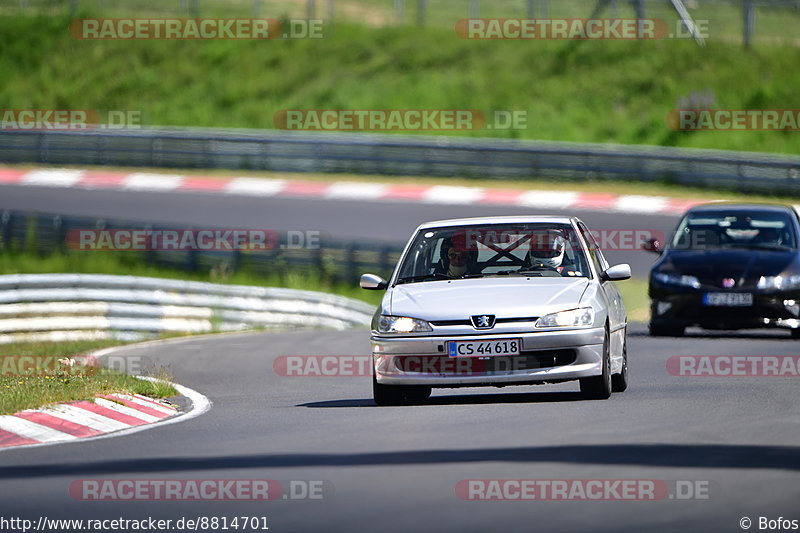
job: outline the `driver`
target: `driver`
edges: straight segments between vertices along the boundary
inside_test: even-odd
[[[566,240],[561,231],[555,230],[549,230],[534,235],[531,241],[531,248],[529,252],[530,266],[531,270],[549,270],[561,273],[564,268],[566,248]]]

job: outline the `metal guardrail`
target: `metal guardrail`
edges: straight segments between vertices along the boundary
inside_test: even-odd
[[[0,162],[183,168],[219,168],[276,171],[400,175],[454,176],[489,179],[493,178],[652,181],[762,193],[800,194],[800,157],[772,154],[649,146],[532,141],[412,135],[382,135],[347,133],[317,133],[259,130],[161,128],[157,129],[104,129],[81,131],[0,131]]]
[[[293,327],[324,327],[340,329],[369,324],[374,310],[372,306],[354,299],[311,291],[208,283],[128,276],[81,274],[20,274],[0,276],[0,344],[15,342],[114,338],[133,340],[151,337],[163,332],[194,332],[233,331],[256,328]]]
[[[361,273],[372,272],[388,277],[399,259],[404,244],[338,240],[321,233],[317,244],[294,247],[287,233],[276,232],[277,241],[273,249],[261,251],[172,250],[126,251],[119,252],[80,250],[70,250],[67,241],[70,231],[102,229],[150,230],[154,231],[176,229],[171,227],[119,220],[8,211],[0,211],[0,252],[13,253],[32,252],[44,256],[55,253],[108,254],[119,253],[143,263],[180,271],[208,273],[214,271],[222,278],[226,275],[242,271],[258,276],[283,277],[298,273],[304,273],[331,282],[356,284]]]

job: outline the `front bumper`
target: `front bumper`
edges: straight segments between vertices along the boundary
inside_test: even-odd
[[[731,290],[727,292],[749,292],[753,294],[753,302],[751,306],[732,307],[704,305],[703,296],[706,292],[726,292],[722,289],[666,291],[651,289],[651,323],[655,325],[684,327],[697,326],[707,329],[800,328],[800,291],[764,293],[753,290]]]
[[[602,370],[604,327],[579,329],[517,333],[482,334],[463,336],[371,337],[376,379],[380,384],[414,385],[425,385],[435,387],[455,387],[492,385],[497,386],[521,384],[559,382],[600,375]],[[448,357],[447,342],[452,340],[467,341],[487,341],[517,337],[522,343],[520,356]]]

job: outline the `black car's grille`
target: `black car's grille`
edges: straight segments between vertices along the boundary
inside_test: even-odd
[[[533,351],[523,351],[519,356],[494,356],[482,358],[474,357],[422,356],[398,356],[394,358],[396,368],[400,371],[425,374],[442,374],[459,376],[505,374],[515,370],[530,370],[568,365],[574,363],[577,357],[576,351],[571,349],[563,350]]]

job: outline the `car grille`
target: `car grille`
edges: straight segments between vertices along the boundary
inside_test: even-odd
[[[473,326],[469,318],[466,319],[434,321],[430,321],[429,323],[435,326]],[[528,322],[533,322],[537,321],[539,317],[516,317],[512,318],[498,318],[495,320],[495,324]]]
[[[396,370],[409,373],[462,376],[479,375],[507,374],[513,371],[524,370],[530,370],[568,365],[574,363],[577,357],[576,350],[566,349],[564,350],[534,351],[525,351],[517,356],[467,357],[452,357],[440,355],[428,356],[394,356]]]

